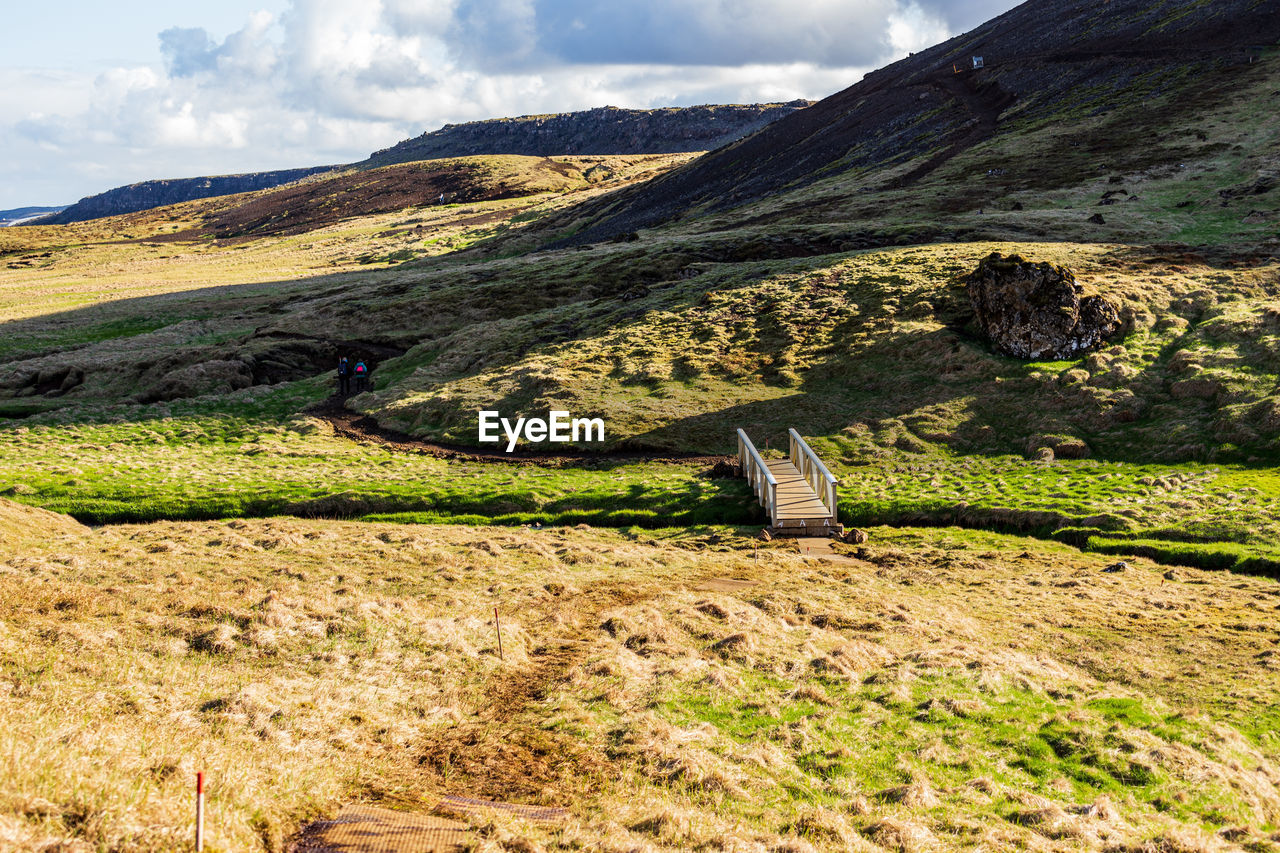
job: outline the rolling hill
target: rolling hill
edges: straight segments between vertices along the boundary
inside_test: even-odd
[[[308,358],[286,372],[253,369],[262,352],[287,348],[329,353],[332,340],[359,341],[405,355],[390,363],[376,394],[357,404],[380,422],[417,435],[465,443],[474,407],[489,398],[527,409],[569,399],[608,417],[615,443],[675,450],[715,451],[744,414],[769,431],[805,411],[804,425],[821,435],[850,430],[868,405],[890,418],[931,418],[950,448],[1017,453],[1037,435],[1075,435],[1102,453],[1141,451],[1150,460],[1269,458],[1276,450],[1270,385],[1250,372],[1274,357],[1246,331],[1267,328],[1280,193],[1276,188],[1276,61],[1245,63],[1248,48],[1278,25],[1267,2],[1205,4],[1192,8],[1133,0],[1106,8],[1041,0],[892,66],[733,145],[656,176],[629,164],[630,178],[610,182],[604,162],[522,158],[428,161],[353,173],[220,203],[189,230],[173,225],[152,239],[176,242],[298,235],[352,218],[445,201],[442,224],[462,202],[536,197],[497,216],[477,208],[462,218],[487,230],[442,263],[426,260],[445,246],[360,254],[411,262],[391,275],[360,278],[302,301],[286,293],[224,324],[217,346],[181,344],[164,369],[211,376],[209,383],[178,384],[183,394],[222,389],[227,369],[253,383],[300,377],[320,364]],[[953,285],[980,255],[1008,241],[1036,241],[1035,253],[1061,260],[1120,306],[1128,343],[1093,358],[1089,381],[1061,400],[1059,371],[1030,371],[1000,359],[965,329],[969,310]],[[4,387],[27,407],[113,399],[158,361],[115,340],[78,351],[18,355]],[[974,416],[963,402],[997,378],[1018,374],[1007,404]],[[1185,418],[1184,379],[1206,383],[1195,399],[1197,428],[1188,433],[1169,427]],[[874,249],[901,269],[880,282],[853,253]],[[953,359],[960,390],[930,389],[938,358]],[[867,397],[883,370],[911,379]],[[961,58],[981,51],[985,68],[954,71]],[[35,256],[9,261],[22,277],[33,263],[57,265]],[[989,120],[973,116],[973,96],[991,100]],[[1026,417],[1017,412],[1026,399],[1055,400]],[[406,247],[424,234],[415,227],[393,230]],[[676,219],[639,239],[632,226]],[[109,311],[148,313],[148,303],[124,303]],[[101,323],[91,310],[58,321]],[[936,244],[911,253],[889,249],[906,244]],[[1127,252],[1095,247],[1137,243]],[[423,304],[452,307],[424,315]]]
[[[7,210],[0,210],[0,227],[6,227],[43,216],[58,213],[65,207],[28,207]]]
[[[332,166],[315,167],[219,176],[150,180],[115,188],[80,200],[74,204],[52,215],[33,220],[34,224],[66,224],[139,211],[182,202],[269,188],[332,170]]]

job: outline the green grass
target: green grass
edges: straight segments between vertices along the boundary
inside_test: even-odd
[[[190,520],[289,514],[347,518],[372,516],[419,520],[498,519],[502,523],[633,525],[660,527],[676,524],[747,524],[759,513],[743,481],[708,479],[706,465],[594,462],[556,469],[529,465],[471,463],[397,452],[325,436],[316,422],[293,416],[323,387],[315,383],[299,383],[260,397],[242,392],[235,399],[134,408],[129,419],[118,422],[104,412],[102,422],[45,424],[0,428],[0,493],[97,524],[175,519]]]
[[[975,674],[927,674],[911,680],[906,694],[886,690],[874,673],[862,685],[835,678],[812,679],[830,699],[826,706],[809,700],[785,701],[796,682],[760,674],[745,674],[743,690],[728,694],[678,685],[657,701],[656,709],[673,724],[685,728],[708,724],[722,737],[712,749],[727,758],[752,744],[785,743],[798,728],[805,732],[804,746],[790,765],[770,781],[767,796],[724,805],[748,817],[763,806],[792,809],[810,805],[841,810],[850,788],[886,800],[895,786],[926,778],[940,796],[934,814],[974,806],[964,794],[969,783],[985,778],[1001,788],[1028,790],[1051,797],[1089,803],[1101,796],[1126,800],[1151,814],[1161,813],[1211,829],[1250,820],[1249,810],[1233,798],[1229,785],[1207,779],[1187,798],[1185,780],[1143,756],[1153,743],[1201,750],[1215,741],[1211,726],[1180,714],[1150,707],[1150,700],[1110,696],[1088,699],[1076,695],[1057,698],[1037,690],[981,687]],[[1015,804],[1002,806],[1006,820],[1022,822]]]
[[[1280,548],[1251,546],[1227,542],[1183,542],[1146,538],[1139,536],[1131,538],[1114,538],[1099,536],[1090,536],[1085,547],[1097,553],[1146,557],[1160,563],[1210,569],[1226,570],[1280,577]]]
[[[0,427],[0,493],[94,523],[294,514],[403,521],[520,524],[586,523],[599,526],[762,523],[763,518],[743,480],[709,480],[705,466],[599,460],[560,468],[444,460],[356,444],[324,435],[323,425],[295,414],[328,391],[325,382],[308,380],[264,393],[249,390],[224,398],[97,410],[92,419],[78,420],[56,411]],[[932,524],[980,527],[1061,539],[1100,553],[1143,555],[1166,563],[1269,572],[1280,553],[1280,525],[1270,508],[1280,496],[1280,477],[1270,468],[1201,464],[1149,465],[1091,459],[1061,460],[1049,465],[1019,457],[960,454],[924,444],[919,453],[898,450],[903,429],[890,426],[873,433],[811,439],[841,481],[840,521],[852,526]]]
[[[168,325],[171,321],[167,318],[149,317],[127,317],[114,320],[109,320],[88,328],[78,327],[58,333],[49,333],[24,339],[8,335],[0,344],[0,355],[36,350],[65,348],[130,337],[150,332]]]

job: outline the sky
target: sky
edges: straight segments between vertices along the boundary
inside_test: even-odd
[[[63,0],[57,3],[6,3],[0,52],[0,208],[62,204],[133,181],[354,162],[376,150],[449,123],[611,105],[630,108],[819,99],[855,83],[865,72],[967,30],[1016,5],[1016,0],[217,0],[162,0]]]

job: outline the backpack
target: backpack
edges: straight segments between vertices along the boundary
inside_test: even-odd
[[[358,363],[356,366],[355,371],[357,375],[364,375],[367,370],[366,366],[362,363]]]

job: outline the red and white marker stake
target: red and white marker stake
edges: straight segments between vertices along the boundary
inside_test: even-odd
[[[203,851],[204,843],[204,776],[203,772],[197,772],[196,789],[197,794],[196,803],[195,850],[199,853]]]

